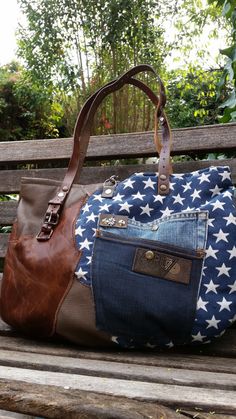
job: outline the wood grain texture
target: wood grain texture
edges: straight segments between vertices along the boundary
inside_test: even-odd
[[[156,419],[184,419],[185,416],[175,413],[175,411],[159,405],[155,403],[148,403],[135,400],[131,400],[121,397],[116,397],[98,394],[91,392],[66,389],[63,387],[59,387],[44,385],[30,384],[23,382],[0,380],[0,407],[19,411],[23,413],[27,412],[33,415],[42,416],[46,418],[59,419]]]
[[[231,149],[235,149],[236,123],[228,124],[178,129],[173,129],[173,154],[182,154],[186,152],[212,151],[217,151]],[[142,132],[140,133],[134,133],[99,136],[91,137],[87,155],[87,159],[96,159],[124,157],[143,156],[151,156],[156,154],[153,138],[153,132]],[[47,161],[64,160],[70,157],[72,149],[72,138],[60,139],[4,142],[0,143],[0,163],[11,163]]]
[[[236,410],[236,392],[229,390],[221,390],[209,388],[197,388],[190,386],[172,385],[120,379],[95,376],[89,376],[77,374],[69,374],[57,372],[53,372],[1,366],[0,373],[0,379],[10,381],[19,381],[31,384],[49,385],[83,391],[89,391],[101,394],[124,397],[131,399],[153,402],[157,402],[161,404],[174,407],[179,406],[179,407],[196,406],[206,409],[214,408],[217,413],[234,413]]]
[[[203,371],[191,370],[186,367],[181,369],[176,367],[170,367],[170,365],[164,367],[130,364],[123,362],[113,362],[93,360],[88,360],[76,358],[38,354],[32,354],[14,351],[0,350],[0,366],[18,367],[26,369],[30,369],[71,374],[79,374],[91,376],[141,381],[152,383],[156,383],[198,387],[227,390],[232,390],[236,391],[236,375],[232,371],[229,373]]]
[[[118,175],[121,181],[135,172],[154,172],[158,170],[157,164],[139,164],[137,165],[120,165],[88,167],[84,167],[82,173],[81,178],[79,183],[83,184],[102,183],[112,175]],[[20,189],[20,183],[21,177],[38,178],[42,178],[58,180],[62,180],[65,174],[66,170],[65,168],[44,169],[14,170],[4,170],[0,171],[0,193],[18,193]],[[214,165],[229,166],[231,170],[233,183],[236,183],[236,159],[228,159],[226,160],[204,160],[179,162],[174,164],[174,173],[185,173],[205,168]]]

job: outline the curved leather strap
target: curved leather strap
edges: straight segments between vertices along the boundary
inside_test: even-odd
[[[53,199],[50,200],[48,209],[45,215],[44,223],[40,232],[37,236],[38,240],[48,240],[51,236],[52,232],[59,220],[59,215],[68,193],[73,183],[74,179],[77,174],[80,175],[87,150],[93,118],[98,106],[107,95],[119,89],[125,84],[132,84],[142,89],[154,103],[156,106],[156,115],[164,120],[164,124],[162,124],[163,138],[168,137],[169,127],[163,109],[166,101],[164,85],[151,66],[143,65],[135,67],[116,80],[110,82],[96,92],[87,100],[78,117],[74,134],[74,146],[72,155],[65,178],[64,179],[61,188]],[[132,76],[143,71],[151,71],[156,75],[160,83],[160,99],[143,83],[136,79],[132,79]],[[163,141],[163,147],[161,151],[161,155],[164,148],[166,156],[169,148],[164,146],[167,141]],[[165,178],[167,185],[169,184],[167,174]],[[160,193],[166,192],[160,188]],[[165,167],[165,156],[163,167]],[[160,162],[162,158],[160,154]],[[164,173],[168,173],[167,169]],[[168,191],[167,187],[164,188]]]

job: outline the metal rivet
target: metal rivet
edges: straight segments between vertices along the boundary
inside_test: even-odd
[[[109,189],[109,188],[105,190],[105,194],[110,194],[112,191],[112,189]]]
[[[68,187],[67,186],[63,186],[62,190],[65,192],[69,191],[68,190]]]
[[[167,179],[166,175],[162,174],[160,176],[161,181],[162,180],[166,180]]]
[[[59,192],[61,193],[58,193],[58,197],[64,197],[64,193],[63,192]]]
[[[160,186],[160,189],[163,191],[167,190],[167,186],[163,184],[163,185]]]
[[[152,260],[154,257],[154,252],[150,250],[148,250],[145,254],[145,258],[149,260]]]

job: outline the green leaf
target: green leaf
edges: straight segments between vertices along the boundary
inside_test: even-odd
[[[234,108],[236,105],[236,100],[235,91],[233,91],[230,96],[224,103],[219,106],[221,108]]]

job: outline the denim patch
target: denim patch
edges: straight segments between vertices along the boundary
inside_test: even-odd
[[[143,344],[151,339],[155,343],[165,340],[171,340],[176,344],[182,344],[190,341],[192,325],[195,317],[196,305],[202,266],[202,258],[197,257],[196,252],[179,248],[166,245],[161,245],[154,241],[136,238],[128,238],[103,231],[95,240],[92,265],[92,284],[95,302],[97,328],[112,334],[135,339],[136,343]],[[191,263],[190,279],[188,284],[178,283],[160,277],[142,274],[133,271],[133,265],[137,248],[141,248],[148,251],[152,250],[171,258],[179,257]]]

